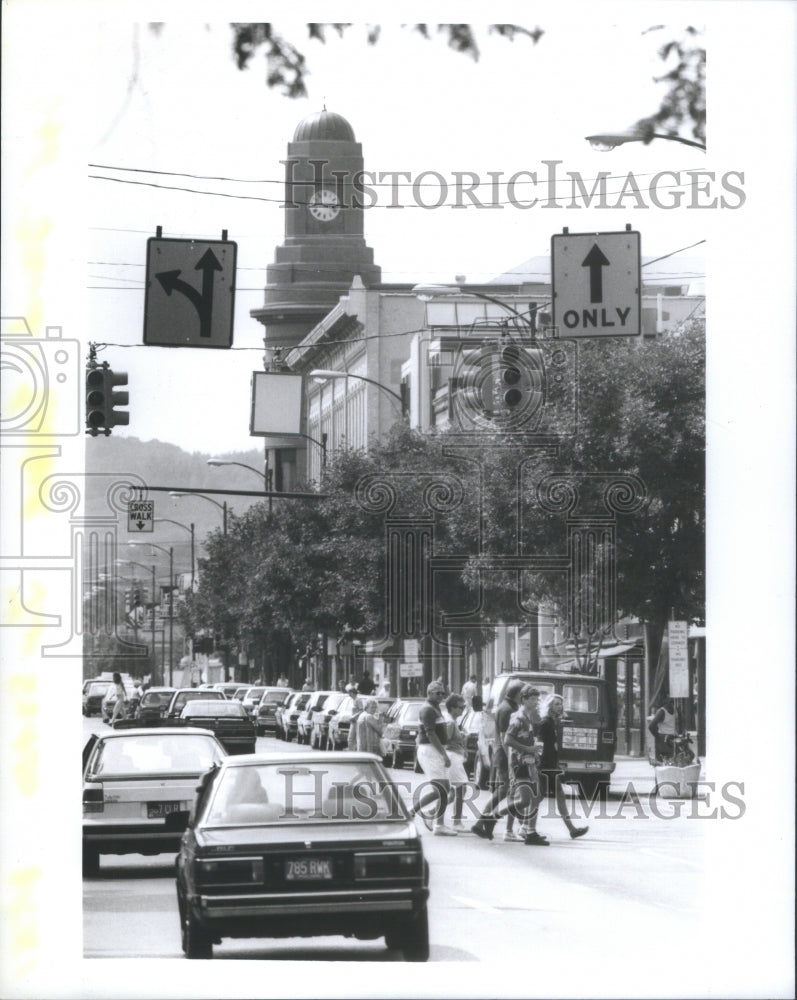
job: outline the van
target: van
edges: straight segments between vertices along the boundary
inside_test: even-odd
[[[497,675],[493,682],[487,702],[484,706],[478,736],[479,752],[477,759],[475,780],[480,787],[486,788],[495,740],[495,713],[511,679],[533,684],[544,697],[551,693],[561,694],[564,701],[559,759],[559,764],[564,770],[563,782],[578,783],[584,796],[605,798],[615,766],[616,730],[616,702],[605,679],[586,674],[537,671],[515,671]]]

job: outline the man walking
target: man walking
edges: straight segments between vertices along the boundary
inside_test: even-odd
[[[447,737],[447,728],[440,706],[446,690],[439,681],[434,681],[427,687],[427,700],[420,709],[419,718],[420,727],[417,738],[417,761],[423,772],[436,792],[438,801],[434,809],[433,834],[439,836],[456,836],[456,831],[444,825],[444,816],[449,796],[450,785],[448,771],[451,765],[451,761],[445,748]]]
[[[504,738],[512,716],[519,709],[518,696],[525,683],[519,680],[512,680],[507,685],[504,697],[498,707],[495,719],[496,733],[490,776],[491,794],[482,816],[471,829],[476,835],[486,839],[493,839],[493,829],[497,821],[494,811],[499,802],[506,796],[509,788],[509,770],[507,750],[504,744]],[[507,814],[506,830],[504,840],[510,842],[523,840],[514,831],[514,817],[511,810]]]

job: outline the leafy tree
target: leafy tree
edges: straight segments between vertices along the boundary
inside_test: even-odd
[[[695,139],[705,142],[705,50],[700,41],[702,31],[689,25],[680,36],[667,39],[660,48],[659,54],[668,69],[657,81],[668,85],[659,107],[654,113],[638,121],[635,126],[651,141],[655,132],[676,136],[683,126],[690,126]],[[284,95],[292,98],[308,96],[305,80],[309,71],[306,59],[297,44],[287,38],[271,23],[232,23],[233,53],[239,70],[247,68],[255,54],[262,49],[265,53],[267,86],[276,88]],[[468,24],[414,24],[405,27],[428,40],[435,34],[444,37],[449,48],[478,60],[480,52],[478,31]],[[532,28],[516,24],[488,24],[484,30],[509,40],[526,39],[536,45],[545,33],[541,27]],[[307,40],[326,44],[328,38],[340,37],[353,26],[349,23],[307,23]],[[364,25],[368,44],[377,44],[381,31],[379,24]],[[665,26],[657,25],[647,31],[662,31]]]

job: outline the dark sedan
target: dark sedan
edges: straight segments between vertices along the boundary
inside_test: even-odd
[[[429,954],[427,907],[428,870],[418,833],[394,785],[374,755],[354,753],[286,753],[228,758],[203,778],[177,860],[177,894],[183,950],[188,958],[212,958],[214,944],[225,938],[275,938],[337,935],[369,940],[384,936],[388,947],[402,950],[407,961],[427,961]]]
[[[383,743],[386,749],[387,758],[394,768],[400,767],[408,760],[415,761],[420,708],[425,703],[424,699],[400,699],[389,710],[383,735]]]
[[[256,732],[254,723],[248,715],[240,701],[214,700],[205,700],[200,699],[191,701],[184,707],[180,718],[186,725],[208,729],[213,732],[229,754],[244,753],[254,753],[256,746]]]
[[[143,694],[136,709],[135,718],[141,726],[166,717],[169,704],[176,689],[169,687],[150,687]]]

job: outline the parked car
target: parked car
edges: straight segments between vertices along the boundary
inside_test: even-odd
[[[345,753],[330,754],[282,753],[229,758],[202,779],[177,859],[176,889],[183,951],[189,959],[213,958],[213,944],[228,938],[274,938],[343,935],[369,940],[384,936],[389,948],[402,950],[406,961],[428,961],[429,949],[427,909],[429,872],[418,833],[400,796],[380,763],[372,755]]]
[[[225,698],[231,699],[242,686],[239,682],[217,682],[212,685],[212,690],[221,691]]]
[[[220,691],[214,689],[204,690],[197,688],[180,688],[175,691],[167,709],[166,717],[170,719],[176,719],[180,718],[183,709],[188,702],[194,700],[207,700],[211,699],[226,700],[224,694]]]
[[[136,853],[150,855],[178,849],[200,774],[224,759],[225,752],[218,740],[208,731],[187,728],[113,730],[90,737],[83,750],[83,875],[90,876],[98,874],[100,855]]]
[[[254,723],[238,700],[198,699],[188,702],[183,709],[180,717],[187,725],[209,729],[216,735],[228,754],[241,753],[254,753],[256,748],[256,733]]]
[[[232,696],[233,699],[242,702],[250,689],[251,685],[247,685],[243,686],[240,686],[237,688]]]
[[[248,688],[242,700],[242,703],[248,715],[252,716],[255,712],[259,701],[266,689],[264,686],[258,686]]]
[[[309,692],[310,699],[297,718],[297,743],[304,744],[309,744],[311,739],[312,729],[312,722],[314,713],[323,706],[327,699],[333,692],[329,691],[317,691]]]
[[[523,672],[517,671],[496,676],[483,712],[479,736],[479,752],[486,761],[491,761],[495,738],[495,713],[510,680],[517,679],[534,685],[543,695],[554,692],[563,696],[565,713],[561,720],[559,763],[564,770],[563,781],[577,784],[586,797],[603,797],[607,794],[615,764],[617,710],[613,692],[609,688],[605,679],[590,675],[548,671],[544,672]]]
[[[329,721],[326,748],[330,750],[347,749],[348,741],[351,727],[352,715],[354,711],[355,699],[348,695],[339,706],[336,713]],[[361,704],[365,701],[364,696],[358,696]]]
[[[278,706],[283,705],[292,693],[290,689],[275,686],[273,687],[265,687],[254,714],[254,719],[258,735],[264,735],[269,731],[276,732],[275,714]]]
[[[83,693],[83,705],[82,710],[84,716],[101,715],[103,702],[109,690],[113,685],[106,681],[89,681],[84,684]]]
[[[318,749],[327,748],[328,728],[332,717],[337,714],[339,707],[345,702],[348,697],[344,692],[335,691],[331,693],[320,707],[313,712],[312,719],[311,746]]]
[[[135,717],[142,726],[166,717],[170,701],[177,689],[170,687],[150,687],[143,694],[137,708]]]
[[[297,736],[297,721],[300,714],[310,700],[311,692],[292,692],[286,702],[278,706],[275,715],[276,737],[289,742]]]
[[[398,699],[389,710],[383,735],[383,743],[386,753],[385,759],[390,761],[390,765],[395,768],[402,767],[406,760],[415,761],[420,708],[426,702],[423,698],[415,699]]]
[[[386,721],[388,715],[390,710],[397,700],[396,696],[380,696],[376,698],[379,706],[378,714],[383,721]]]

